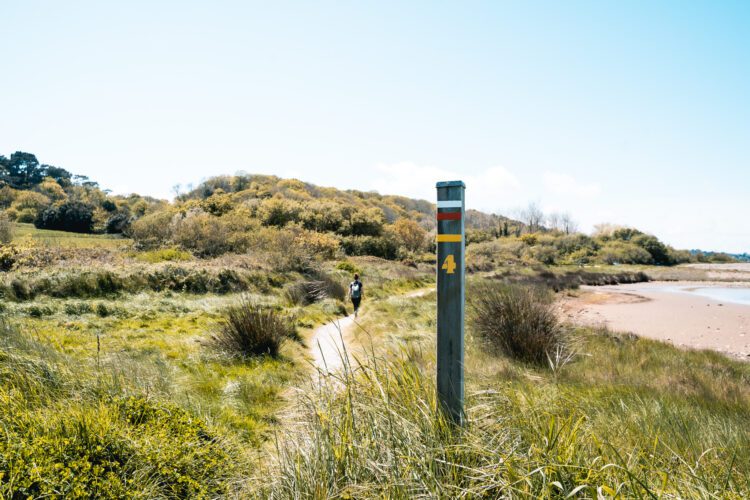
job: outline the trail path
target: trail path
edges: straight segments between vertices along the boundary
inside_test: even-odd
[[[332,373],[342,369],[344,361],[343,356],[345,352],[353,352],[349,341],[353,328],[357,325],[353,314],[342,318],[338,318],[315,329],[311,337],[311,353],[315,367],[323,372]],[[417,298],[433,292],[436,288],[423,288],[406,293],[399,296],[405,298]]]

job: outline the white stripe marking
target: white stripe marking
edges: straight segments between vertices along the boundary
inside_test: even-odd
[[[437,201],[437,207],[440,208],[461,208],[462,206],[462,201],[460,200],[445,200],[441,201]]]

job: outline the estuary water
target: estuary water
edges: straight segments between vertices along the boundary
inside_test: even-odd
[[[713,287],[688,287],[679,289],[678,291],[690,293],[705,297],[716,301],[740,304],[746,305],[750,305],[750,288],[711,286]]]

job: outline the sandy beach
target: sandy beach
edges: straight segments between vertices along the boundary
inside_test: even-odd
[[[592,287],[582,287],[580,296],[567,299],[562,303],[562,313],[566,320],[579,324],[607,327],[611,330],[632,332],[638,335],[668,342],[687,348],[712,349],[734,357],[750,361],[750,304],[730,302],[721,298],[723,293],[730,297],[738,296],[745,300],[750,283],[737,283],[677,282],[651,282],[638,284]],[[714,291],[718,297],[711,296]]]

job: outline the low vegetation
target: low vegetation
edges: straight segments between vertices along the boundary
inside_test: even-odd
[[[270,466],[258,472],[256,496],[264,498],[314,497],[363,498],[461,497],[606,498],[744,498],[750,491],[750,426],[750,366],[707,351],[684,351],[665,344],[599,330],[579,329],[581,355],[557,373],[487,350],[481,340],[470,335],[467,347],[467,426],[455,429],[436,408],[434,374],[434,296],[415,300],[391,299],[377,304],[364,328],[372,343],[367,356],[339,376],[328,377],[329,386],[302,391],[299,402],[301,427],[287,431]]]
[[[473,329],[491,349],[497,350],[517,360],[538,364],[546,364],[559,352],[566,350],[566,333],[559,323],[551,294],[542,289],[516,285],[504,286],[491,283],[484,283],[471,290]]]
[[[282,345],[284,341],[298,337],[293,321],[271,308],[253,302],[247,298],[243,298],[236,304],[230,306],[224,311],[224,315],[216,327],[216,331],[210,338],[209,345],[230,356],[235,356],[243,358],[254,356],[266,355],[274,357],[278,356]]]
[[[42,343],[31,339],[6,323],[0,323],[0,418],[3,424],[4,439],[0,440],[0,496],[9,498],[52,497],[192,497],[226,495],[232,490],[238,467],[244,459],[236,445],[225,438],[221,430],[171,402],[165,393],[153,389],[151,394],[144,393],[138,386],[148,380],[152,383],[165,375],[155,369],[150,374],[121,372],[117,366],[106,365],[99,368],[77,362]]]

